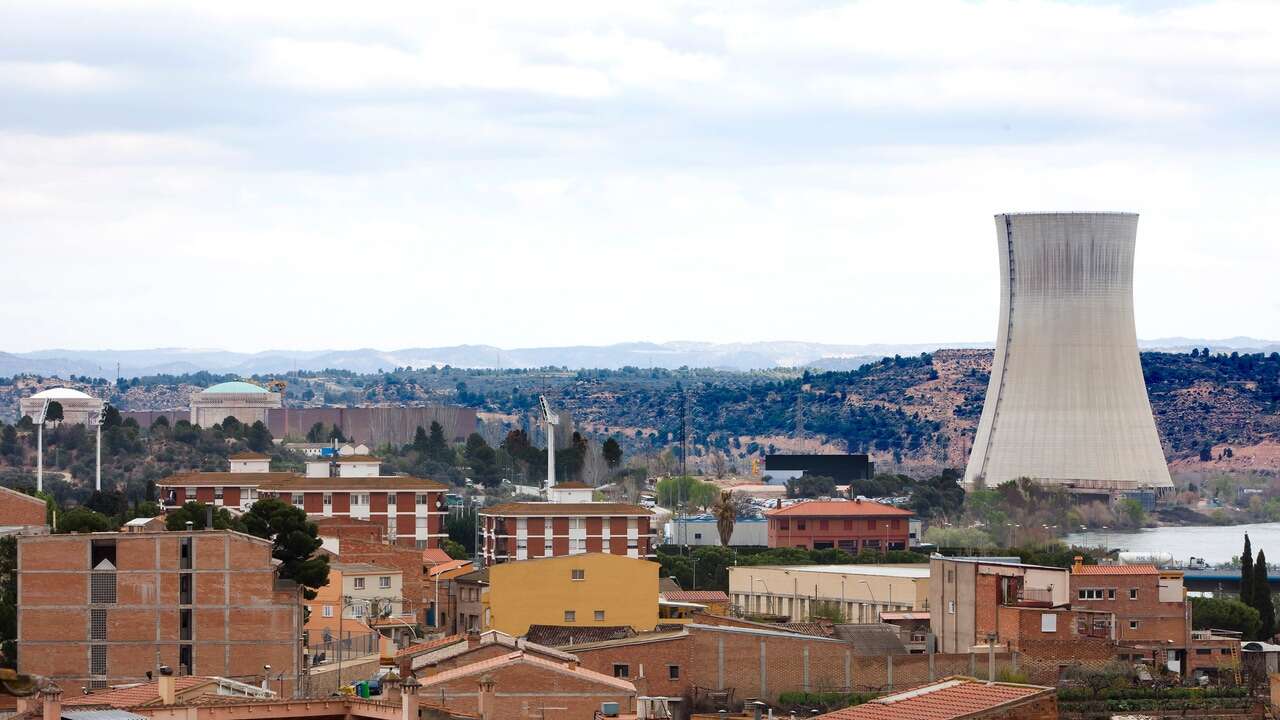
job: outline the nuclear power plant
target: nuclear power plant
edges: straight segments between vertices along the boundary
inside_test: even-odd
[[[1026,477],[1044,483],[1106,492],[1149,488],[1162,492],[1173,487],[1150,407],[1137,350],[1132,284],[1138,215],[1128,213],[1031,213],[995,215],[1001,287],[998,333],[987,394],[965,474],[966,487],[991,487],[1005,481]]]

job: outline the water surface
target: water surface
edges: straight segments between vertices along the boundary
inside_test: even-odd
[[[1228,562],[1241,553],[1245,532],[1249,534],[1253,551],[1267,550],[1269,565],[1280,561],[1280,523],[1259,523],[1253,524],[1226,526],[1161,527],[1126,533],[1094,531],[1069,535],[1065,540],[1068,544],[1098,546],[1105,543],[1109,548],[1138,552],[1165,552],[1171,554],[1177,562],[1184,563],[1192,556],[1202,558],[1211,564]]]

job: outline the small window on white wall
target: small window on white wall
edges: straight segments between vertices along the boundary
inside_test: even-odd
[[[1041,631],[1047,633],[1056,633],[1056,614],[1047,613],[1041,615]]]

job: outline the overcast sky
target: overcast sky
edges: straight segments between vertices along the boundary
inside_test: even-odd
[[[197,11],[168,2],[39,2],[0,7],[0,322],[6,328],[0,350],[182,346],[241,350],[427,346],[482,342],[509,347],[649,340],[802,340],[841,343],[993,340],[998,292],[993,213],[1016,210],[1126,210],[1140,212],[1136,281],[1138,336],[1280,337],[1280,142],[1280,3],[887,2],[363,3],[207,2]]]

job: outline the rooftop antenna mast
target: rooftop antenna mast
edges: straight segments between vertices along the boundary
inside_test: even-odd
[[[555,485],[555,448],[554,427],[558,425],[560,421],[559,415],[553,412],[545,396],[539,395],[540,406],[547,429],[547,479],[545,487],[551,487]]]
[[[37,492],[43,492],[43,428],[46,418],[48,409],[50,404],[50,400],[45,399],[35,414],[32,419],[37,428]]]
[[[102,427],[104,422],[105,416],[104,410],[100,410],[90,411],[87,416],[88,424],[96,428],[96,455],[95,478],[95,490],[101,492],[101,473]]]

